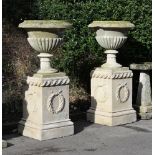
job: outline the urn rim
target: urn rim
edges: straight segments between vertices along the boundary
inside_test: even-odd
[[[98,28],[113,29],[111,28],[118,29],[132,29],[136,26],[129,21],[94,21],[87,26],[90,28]]]
[[[72,26],[72,25],[69,21],[65,20],[25,20],[21,23],[20,23],[18,27],[20,28],[35,29],[62,29],[71,28]]]

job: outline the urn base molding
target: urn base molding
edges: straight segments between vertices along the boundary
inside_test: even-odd
[[[60,73],[46,74],[34,74],[33,77],[28,77],[27,79],[28,89],[25,93],[25,98],[23,104],[23,116],[18,126],[18,132],[23,135],[32,138],[39,140],[44,140],[62,137],[72,135],[74,134],[74,128],[73,123],[69,118],[69,83],[70,81],[68,77],[63,73],[58,72]]]
[[[136,111],[133,109],[132,104],[132,78],[133,74],[131,70],[128,69],[130,68],[124,67],[120,68],[116,68],[110,69],[112,68],[105,68],[99,67],[97,68],[91,72],[91,106],[89,110],[87,112],[87,120],[96,123],[104,125],[112,126],[124,124],[131,123],[136,121]]]

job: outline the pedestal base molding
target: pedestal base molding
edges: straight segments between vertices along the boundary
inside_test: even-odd
[[[87,112],[87,120],[91,122],[93,122],[99,124],[110,126],[115,126],[123,124],[131,123],[136,121],[136,114],[135,110],[132,109],[130,110],[123,111],[110,113],[106,112],[96,111],[98,110],[89,109]]]
[[[18,128],[18,132],[21,133],[22,133],[23,136],[25,136],[40,140],[40,141],[50,139],[62,137],[69,136],[74,134],[74,128],[73,123],[69,120],[67,120],[59,122],[55,122],[47,124],[39,125],[34,124],[28,121],[23,120],[19,122]]]

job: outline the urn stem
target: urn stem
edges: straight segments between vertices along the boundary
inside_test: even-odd
[[[122,67],[122,65],[118,64],[116,61],[116,54],[119,52],[115,50],[106,50],[105,53],[107,54],[107,58],[106,63],[101,66],[104,67],[117,68]]]
[[[38,73],[53,73],[57,72],[57,70],[52,68],[51,69],[50,58],[54,55],[47,53],[41,53],[37,56],[40,58],[40,71],[39,69]]]

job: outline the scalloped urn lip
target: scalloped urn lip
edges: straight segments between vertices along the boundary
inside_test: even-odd
[[[102,28],[105,29],[103,28],[108,29],[132,29],[136,26],[129,21],[94,21],[87,26],[90,28]]]
[[[69,21],[65,20],[25,20],[21,23],[20,23],[18,27],[20,28],[33,29],[64,29],[71,28],[72,26],[72,25]]]

